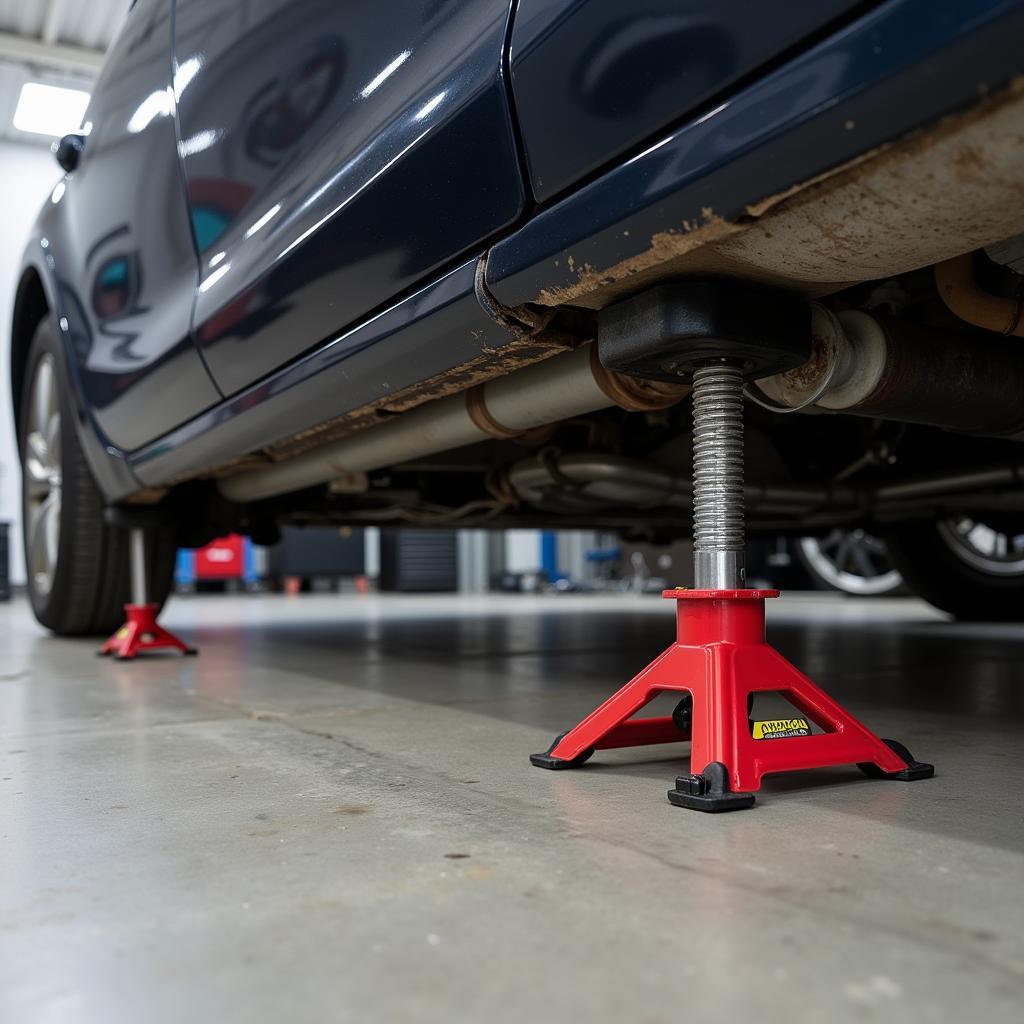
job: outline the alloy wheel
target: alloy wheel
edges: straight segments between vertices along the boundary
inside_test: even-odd
[[[902,576],[892,565],[884,541],[859,529],[850,530],[836,529],[823,538],[801,538],[799,542],[801,551],[808,566],[832,587],[851,595],[872,596],[893,592],[902,585]]]
[[[1024,574],[1024,533],[1013,533],[970,518],[962,517],[938,523],[939,532],[953,553],[969,566],[988,575],[999,576],[1015,576]]]
[[[42,595],[48,594],[53,584],[59,550],[63,476],[61,450],[61,420],[57,373],[53,356],[45,353],[36,365],[30,393],[24,456],[24,474],[28,567],[36,592]]]

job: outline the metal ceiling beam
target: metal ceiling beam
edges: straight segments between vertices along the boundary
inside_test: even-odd
[[[36,39],[0,32],[0,60],[20,64],[26,64],[58,70],[96,75],[103,63],[104,55],[102,51],[64,44],[48,44]]]
[[[63,11],[63,0],[49,0],[41,33],[42,41],[48,45],[56,44],[58,39],[61,15]]]

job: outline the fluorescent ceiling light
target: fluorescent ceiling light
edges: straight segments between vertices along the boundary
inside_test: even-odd
[[[27,82],[22,87],[13,119],[14,127],[23,132],[59,137],[76,131],[80,126],[90,98],[89,93],[81,90],[46,85],[36,82]]]
[[[179,155],[183,158],[195,155],[210,148],[220,140],[223,134],[220,130],[205,129],[192,136],[181,141],[178,146]]]
[[[185,60],[176,66],[173,76],[173,89],[175,98],[179,99],[186,88],[202,68],[204,63],[203,55],[196,55]]]
[[[174,99],[169,87],[156,90],[150,94],[142,101],[129,120],[127,126],[128,131],[132,133],[138,133],[144,130],[155,120],[160,117],[170,116],[174,109]]]
[[[421,121],[427,117],[442,103],[446,96],[448,90],[443,90],[426,102],[414,116],[414,121]]]
[[[411,55],[411,51],[406,50],[401,53],[375,76],[361,91],[360,95],[365,99],[381,86]]]

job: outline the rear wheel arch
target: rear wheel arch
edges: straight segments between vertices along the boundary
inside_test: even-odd
[[[50,314],[50,305],[41,275],[34,266],[29,266],[23,272],[16,289],[11,331],[10,372],[10,383],[15,425],[21,423],[21,404],[23,379],[27,368],[29,350],[38,325]]]

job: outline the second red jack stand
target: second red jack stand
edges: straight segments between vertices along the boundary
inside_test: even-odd
[[[147,601],[145,529],[135,526],[129,530],[129,547],[132,602],[125,605],[126,621],[102,646],[97,653],[102,656],[112,655],[119,660],[131,660],[141,652],[159,650],[174,650],[186,655],[194,655],[198,652],[156,622],[159,607]]]

